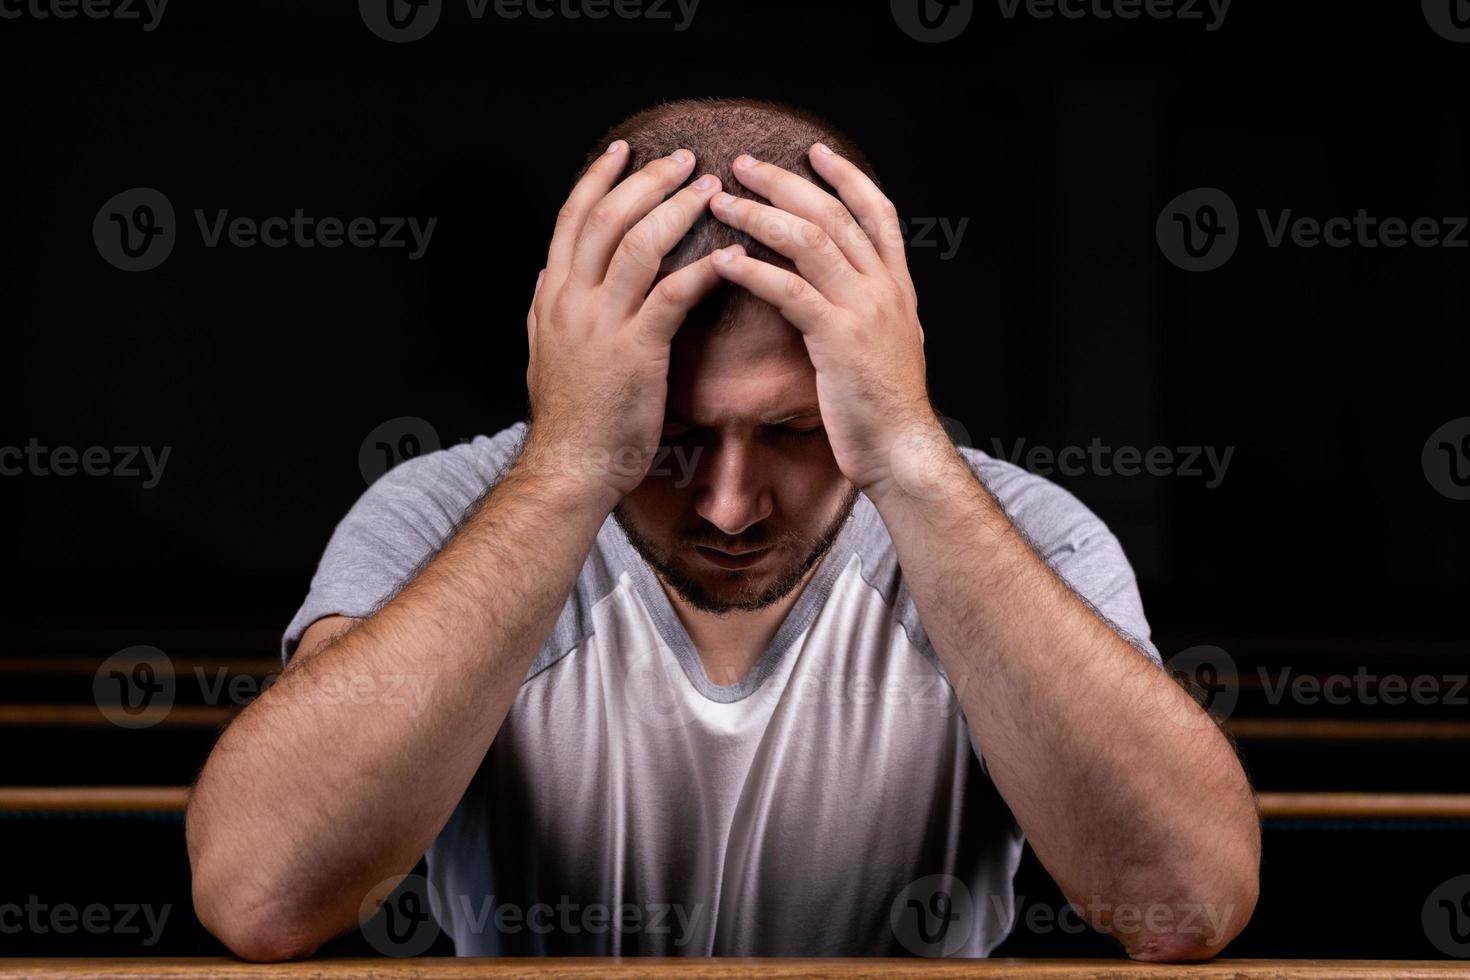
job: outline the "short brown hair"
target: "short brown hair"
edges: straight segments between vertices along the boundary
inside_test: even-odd
[[[806,110],[774,101],[740,98],[732,99],[691,99],[663,103],[642,111],[611,127],[592,149],[578,177],[618,138],[628,141],[631,159],[624,173],[629,174],[683,146],[695,154],[696,162],[690,180],[708,172],[718,176],[726,193],[765,202],[735,179],[732,161],[743,152],[801,175],[835,196],[835,191],[811,167],[807,153],[814,142],[822,142],[856,165],[877,184],[877,176],[856,143],[831,124]],[[740,243],[754,258],[792,269],[790,261],[765,245],[706,214],[668,255],[663,267],[672,272],[720,248]],[[730,326],[748,304],[763,302],[727,283],[718,288],[692,315],[690,319]]]

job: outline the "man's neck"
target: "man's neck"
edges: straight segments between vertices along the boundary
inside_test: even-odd
[[[815,565],[807,573],[798,586],[780,600],[760,610],[716,614],[696,609],[659,579],[660,583],[698,652],[706,674],[712,682],[724,686],[742,681],[768,647],[815,572]]]

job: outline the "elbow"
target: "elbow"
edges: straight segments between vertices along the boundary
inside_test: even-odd
[[[1177,963],[1197,962],[1212,959],[1240,934],[1252,918],[1259,896],[1258,867],[1252,866],[1247,873],[1244,869],[1235,879],[1194,897],[1154,907],[1158,913],[1151,922],[1148,915],[1132,930],[1119,930],[1115,921],[1114,934],[1123,942],[1130,958],[1144,962]]]
[[[1195,845],[1166,865],[1154,867],[1139,891],[1155,897],[1142,915],[1135,916],[1130,929],[1119,929],[1116,919],[1110,932],[1122,941],[1130,958],[1138,961],[1168,963],[1205,961],[1219,955],[1249,924],[1260,897],[1261,823],[1253,800],[1249,808],[1240,805],[1238,818],[1219,825],[1207,841]]]
[[[289,908],[289,903],[280,897],[287,893],[282,889],[263,888],[251,881],[248,864],[202,840],[197,823],[191,822],[188,829],[191,875],[191,893],[195,915],[202,926],[240,959],[253,962],[279,962],[311,956],[327,937],[313,934],[313,924]]]
[[[200,879],[196,873],[193,888],[193,900],[196,916],[206,929],[240,959],[252,962],[281,962],[309,957],[316,951],[322,941],[309,935],[298,921],[293,923],[280,903],[249,900],[243,896],[201,886]]]

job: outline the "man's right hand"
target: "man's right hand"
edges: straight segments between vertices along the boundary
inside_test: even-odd
[[[630,155],[627,143],[619,139],[585,172],[560,212],[547,259],[526,321],[530,354],[527,376],[533,423],[519,464],[570,479],[578,487],[615,503],[641,483],[654,459],[663,428],[671,340],[689,312],[721,282],[707,255],[659,280],[661,260],[688,233],[722,185],[712,173],[673,194],[694,170],[695,156],[685,148],[655,161],[618,183]]]

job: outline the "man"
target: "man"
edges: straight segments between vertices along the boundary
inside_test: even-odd
[[[434,914],[461,954],[986,955],[1013,924],[1012,879],[1024,835],[1080,913],[1142,960],[1212,957],[1248,920],[1256,899],[1260,838],[1252,793],[1228,742],[1160,666],[1128,561],[1104,524],[1060,486],[949,440],[926,397],[923,335],[895,211],[850,140],[807,113],[765,102],[733,100],[663,104],[615,127],[562,208],[528,318],[530,423],[410,461],[378,480],[339,525],[282,646],[288,669],[223,735],[194,788],[187,820],[196,907],[202,922],[245,959],[301,957],[349,927],[426,853]]]

